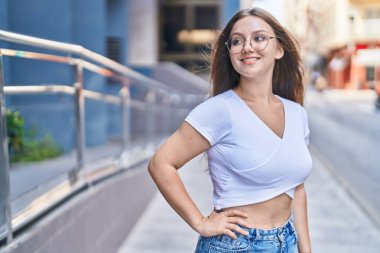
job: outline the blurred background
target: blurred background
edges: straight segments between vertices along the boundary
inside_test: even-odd
[[[374,0],[169,0],[36,0],[32,1],[0,0],[0,97],[1,101],[0,198],[0,252],[193,252],[197,235],[173,213],[159,196],[146,170],[147,162],[157,147],[177,129],[190,110],[209,96],[210,88],[209,56],[215,37],[237,11],[244,8],[261,7],[273,14],[299,40],[305,73],[305,107],[308,112],[310,129],[310,149],[313,159],[314,173],[306,184],[309,194],[309,215],[313,252],[378,252],[380,229],[380,81],[380,0]],[[187,174],[183,176],[201,209],[208,213],[211,207],[210,182],[201,169],[197,175]],[[146,226],[154,226],[158,220],[169,225],[165,229],[152,231]],[[150,239],[142,243],[140,235],[149,230]],[[201,160],[188,166],[197,168],[207,165]]]

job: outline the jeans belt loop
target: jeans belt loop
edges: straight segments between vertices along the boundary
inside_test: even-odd
[[[283,247],[284,238],[283,231],[284,233],[283,229],[284,230],[282,227],[278,229],[277,235],[280,242],[280,252],[282,253]]]
[[[259,240],[260,238],[260,230],[258,229],[256,229],[256,233],[255,240]]]

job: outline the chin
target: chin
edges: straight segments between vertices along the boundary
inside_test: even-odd
[[[247,79],[251,79],[256,77],[260,74],[259,73],[255,71],[256,72],[252,72],[240,71],[241,72],[237,72],[239,73],[241,77],[243,77]]]

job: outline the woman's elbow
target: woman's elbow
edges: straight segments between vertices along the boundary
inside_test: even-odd
[[[148,172],[150,173],[151,177],[155,178],[159,175],[164,175],[165,169],[167,167],[165,163],[156,153],[150,160],[148,164]]]
[[[153,175],[155,171],[157,166],[156,167],[155,156],[153,156],[150,160],[148,164],[148,170],[149,174],[153,177]]]

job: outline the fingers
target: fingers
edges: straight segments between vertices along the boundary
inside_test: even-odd
[[[250,228],[252,227],[252,225],[245,221],[237,217],[228,217],[227,219],[229,223],[238,224],[245,227]]]
[[[229,230],[233,230],[239,233],[244,235],[248,235],[249,233],[249,232],[243,229],[237,225],[235,224],[229,224],[226,226]],[[236,237],[237,236],[233,237],[236,238]]]
[[[238,238],[237,237],[236,233],[247,236],[249,232],[243,228],[246,227],[253,227],[243,218],[247,218],[249,216],[244,212],[236,209],[226,210],[228,211],[218,212],[214,210],[207,218],[204,224],[204,228],[202,230],[204,231],[202,235],[207,236],[211,236],[220,234],[224,234],[234,239]]]
[[[228,222],[231,223],[238,224],[245,227],[252,227],[252,225],[248,223],[248,222],[243,219],[242,219],[238,217],[247,218],[248,216],[248,214],[239,210],[233,209],[227,211],[226,212],[225,210],[224,215],[227,216]]]
[[[227,217],[227,221],[228,223],[225,228],[224,230],[225,232],[223,233],[234,239],[238,238],[237,237],[233,231],[235,231],[243,235],[247,235],[250,233],[239,226],[237,225],[240,225],[244,227],[252,227],[249,223],[240,218],[240,217],[244,218],[248,218],[248,214],[242,211],[236,209],[232,209],[224,212],[222,213]]]
[[[239,210],[235,209],[230,209],[232,210],[228,210],[224,212],[227,217],[231,217],[238,216],[246,218],[248,217],[248,214]]]
[[[237,237],[231,230],[227,229],[223,229],[222,234],[224,234],[231,237],[231,238],[236,239],[237,239]]]

